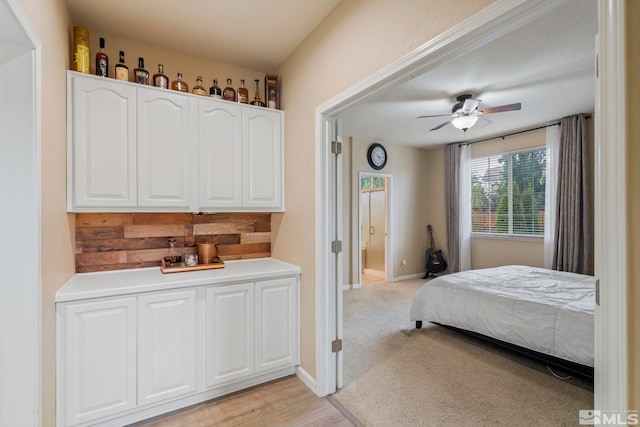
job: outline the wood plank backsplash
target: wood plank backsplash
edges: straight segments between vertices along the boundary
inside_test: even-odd
[[[82,213],[76,215],[76,273],[137,268],[159,266],[161,259],[169,254],[169,238],[176,239],[176,254],[195,253],[195,243],[216,243],[218,256],[223,260],[228,260],[271,257],[271,213],[222,213],[198,215],[189,213]]]

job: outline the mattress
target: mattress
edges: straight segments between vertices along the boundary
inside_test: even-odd
[[[594,332],[595,278],[591,276],[524,266],[513,265],[500,267],[465,271],[434,278],[419,289],[414,298],[410,313],[410,321],[429,321],[468,330],[519,346],[587,366],[594,367]]]

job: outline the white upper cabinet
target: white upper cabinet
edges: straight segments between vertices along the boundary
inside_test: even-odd
[[[245,175],[243,201],[244,207],[259,208],[278,208],[282,210],[283,169],[282,164],[282,141],[283,115],[277,111],[264,109],[245,109],[243,117],[244,149],[244,165]]]
[[[167,91],[149,90],[140,87],[137,91],[137,133],[138,205],[154,207],[172,207],[190,210],[190,188],[192,187],[190,179],[190,156],[192,152],[190,139],[189,106],[189,98]]]
[[[234,208],[242,206],[242,188],[243,172],[242,149],[242,106],[222,101],[208,100],[199,100],[198,129],[199,154],[198,159],[199,165],[199,210],[205,210],[209,208]]]
[[[68,171],[72,185],[68,186],[69,209],[99,207],[133,208],[137,205],[136,180],[136,91],[134,86],[120,84],[104,79],[90,79],[73,76],[68,102],[72,105],[68,112],[70,143],[68,149]]]
[[[283,211],[283,112],[109,79],[68,71],[68,212],[117,211],[123,212],[146,211],[231,211],[236,212],[251,211],[274,212]]]

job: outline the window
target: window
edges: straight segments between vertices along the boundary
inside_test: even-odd
[[[385,185],[385,178],[383,177],[371,176],[361,177],[360,190],[367,190],[384,189]]]
[[[546,164],[546,151],[544,147],[531,150],[491,155],[473,158],[471,164],[472,218],[472,232],[480,234],[544,236]]]

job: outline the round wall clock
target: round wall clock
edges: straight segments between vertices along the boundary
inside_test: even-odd
[[[369,148],[367,154],[367,159],[369,164],[373,169],[378,170],[382,169],[386,165],[387,159],[387,154],[385,148],[381,144],[377,143],[373,143]]]

